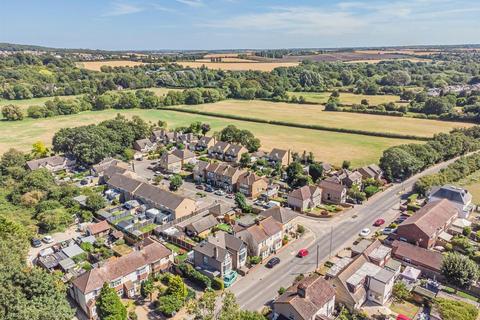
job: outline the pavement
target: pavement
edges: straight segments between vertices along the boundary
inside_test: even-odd
[[[293,282],[296,276],[300,274],[307,274],[316,270],[317,258],[320,263],[325,261],[336,252],[345,247],[349,247],[358,236],[359,232],[364,228],[371,228],[372,234],[376,231],[372,226],[373,222],[380,217],[385,219],[387,224],[399,214],[398,208],[401,200],[411,191],[414,184],[420,177],[434,173],[447,166],[457,159],[452,159],[429,168],[399,184],[394,184],[387,190],[374,196],[364,203],[330,220],[302,217],[302,219],[309,219],[302,224],[310,230],[313,236],[307,236],[285,247],[277,256],[281,259],[281,263],[272,269],[267,269],[262,266],[258,266],[243,278],[237,281],[230,289],[236,296],[238,302],[243,309],[254,310],[259,310],[275,298],[280,287],[289,287]],[[299,248],[308,248],[310,255],[301,259],[295,256]]]

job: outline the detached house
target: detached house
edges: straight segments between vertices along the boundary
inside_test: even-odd
[[[323,180],[319,183],[319,187],[322,189],[322,201],[326,203],[341,204],[346,202],[347,188],[341,184],[332,181]]]
[[[70,169],[75,165],[75,161],[65,157],[61,156],[50,156],[52,157],[47,157],[39,159],[31,160],[26,162],[26,169],[33,171],[42,168],[44,168],[51,172],[55,172],[63,170]]]
[[[304,279],[289,288],[274,301],[273,310],[274,315],[281,316],[285,319],[298,320],[318,320],[333,319],[333,315],[335,308],[335,289],[324,279],[320,276],[315,274]]]
[[[296,231],[295,230],[296,225],[294,221],[297,215],[290,209],[278,206],[273,207],[268,209],[261,212],[259,215],[265,218],[271,217],[281,224],[282,224],[282,229],[285,234]]]
[[[322,190],[316,186],[310,186],[306,185],[306,186],[301,187],[292,191],[288,195],[287,200],[288,206],[294,210],[298,211],[303,212],[316,207],[321,204],[322,196]]]
[[[429,202],[432,202],[440,200],[445,199],[449,200],[459,211],[459,218],[467,218],[473,209],[472,201],[472,197],[471,193],[467,190],[459,187],[445,185],[445,186],[433,188],[430,193],[428,199]]]
[[[156,144],[151,141],[150,140],[145,138],[146,139],[140,139],[135,141],[133,147],[136,150],[143,153],[147,153],[147,152],[155,150],[156,146]]]
[[[398,226],[397,233],[398,237],[404,238],[409,242],[424,248],[430,249],[435,245],[440,235],[446,231],[458,216],[458,209],[449,200],[443,199],[444,200],[430,202],[420,209]]]
[[[282,225],[273,218],[269,217],[263,220],[258,221],[254,224],[236,233],[236,236],[242,240],[247,244],[250,255],[255,256],[259,256],[262,260],[267,258],[267,257],[281,248],[283,234],[282,229]]]
[[[161,244],[151,239],[146,239],[143,248],[118,258],[112,258],[106,261],[103,265],[86,272],[75,279],[70,290],[70,294],[77,303],[90,319],[98,319],[96,311],[95,302],[104,283],[109,284],[121,296],[125,296],[131,298],[135,296],[139,293],[141,282],[145,281],[150,274],[155,274],[168,269],[173,261],[173,255],[171,251]]]
[[[187,149],[177,149],[173,151],[172,154],[173,155],[179,158],[181,161],[182,166],[184,166],[186,164],[194,163],[196,158],[195,154],[191,151]]]
[[[363,179],[368,179],[381,180],[383,177],[383,172],[378,165],[374,164],[370,164],[359,169],[358,172],[362,175]]]
[[[362,185],[362,180],[363,178],[361,173],[357,171],[352,171],[345,169],[340,171],[336,174],[336,178],[340,183],[348,188],[353,188],[351,187],[356,186],[360,188]],[[335,178],[335,175],[334,177],[331,178]]]
[[[290,157],[290,150],[286,150],[274,148],[266,157],[266,160],[273,166],[279,163],[283,166],[287,166],[289,165],[291,160]]]
[[[267,187],[268,187],[268,183],[265,178],[259,177],[254,172],[248,171],[243,173],[238,177],[237,186],[237,190],[242,193],[247,197],[253,198],[257,198],[261,194],[266,191]]]
[[[240,145],[236,144],[230,144],[226,151],[225,151],[223,159],[228,162],[239,162],[240,159],[242,154],[247,152],[248,150],[244,147]]]

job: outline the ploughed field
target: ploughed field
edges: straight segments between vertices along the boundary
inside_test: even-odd
[[[346,159],[351,160],[354,167],[378,161],[384,149],[396,145],[411,142],[410,140],[375,137],[353,134],[331,132],[272,125],[244,121],[240,121],[173,111],[159,110],[131,109],[133,110],[112,110],[84,112],[79,114],[40,119],[25,119],[21,121],[0,122],[0,154],[12,147],[22,150],[30,150],[33,143],[37,141],[42,141],[49,145],[55,132],[61,128],[78,126],[96,123],[113,118],[118,112],[129,117],[137,115],[148,121],[155,122],[159,120],[167,121],[168,127],[172,129],[178,126],[184,126],[196,121],[209,123],[212,127],[210,134],[221,129],[229,124],[233,124],[240,128],[252,131],[262,141],[262,149],[267,151],[275,147],[293,150],[300,153],[304,151],[313,152],[317,160],[324,161],[339,165]],[[233,101],[227,101],[222,103],[231,105]],[[352,114],[352,119],[360,115]],[[256,103],[252,102],[252,106]]]
[[[226,100],[211,104],[205,104],[193,106],[182,106],[181,108],[224,114],[271,120],[276,120],[299,124],[320,125],[327,127],[360,130],[385,133],[390,133],[419,136],[424,137],[432,137],[435,133],[448,132],[455,128],[468,127],[473,126],[473,124],[449,122],[436,120],[420,119],[405,117],[398,117],[364,114],[345,112],[334,112],[324,111],[323,106],[319,105],[298,104],[286,103],[279,103],[256,100],[252,101],[238,100]]]

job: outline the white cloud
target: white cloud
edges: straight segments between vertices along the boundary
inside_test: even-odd
[[[354,15],[347,12],[340,11],[336,12],[312,7],[283,7],[279,8],[272,8],[272,10],[264,13],[256,13],[241,15],[213,22],[205,22],[203,26],[218,28],[243,29],[249,29],[261,31],[282,31],[291,34],[301,34],[330,35],[350,33],[366,26],[366,21],[360,19]]]
[[[131,14],[140,12],[144,10],[144,8],[130,4],[124,3],[114,3],[112,9],[109,11],[103,14],[103,16],[118,16]]]
[[[204,5],[203,1],[201,0],[176,0],[177,2],[193,7],[200,7]]]

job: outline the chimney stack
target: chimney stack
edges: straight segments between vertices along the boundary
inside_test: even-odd
[[[215,259],[218,259],[218,250],[216,246],[214,246],[213,253]]]

